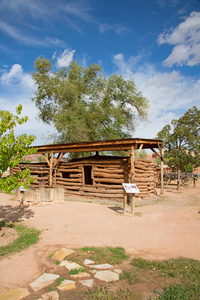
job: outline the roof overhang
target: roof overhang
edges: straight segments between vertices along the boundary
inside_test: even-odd
[[[133,138],[135,139],[130,139],[110,140],[100,141],[86,142],[74,143],[64,144],[60,144],[44,145],[32,147],[33,148],[37,148],[37,153],[45,154],[46,153],[64,153],[85,152],[106,151],[126,150],[125,151],[132,149],[133,146],[135,150],[139,149],[142,144],[142,149],[148,149],[161,148],[165,147],[162,140],[146,139]]]

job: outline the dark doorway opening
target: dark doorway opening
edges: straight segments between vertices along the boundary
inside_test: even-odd
[[[93,177],[92,166],[84,166],[84,171],[85,185],[93,185]]]

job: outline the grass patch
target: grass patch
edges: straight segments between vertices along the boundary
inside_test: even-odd
[[[132,284],[136,282],[137,280],[137,276],[134,272],[130,271],[123,271],[121,275],[120,273],[120,280],[124,280],[128,281],[129,284]]]
[[[89,258],[93,260],[97,263],[101,263],[108,262],[111,264],[118,264],[122,262],[122,260],[127,259],[128,257],[125,252],[125,249],[121,247],[86,247],[79,249],[90,254],[89,257]]]
[[[159,271],[161,276],[163,275],[177,279],[182,283],[176,285],[172,285],[174,284],[163,286],[163,292],[154,292],[157,294],[157,298],[150,298],[148,299],[171,300],[176,300],[174,299],[183,300],[198,300],[200,293],[200,262],[196,260],[184,258],[174,259],[162,261],[149,261],[141,258],[137,258],[132,260],[131,264],[139,269],[148,270],[155,270]]]
[[[132,291],[128,290],[119,290],[114,293],[110,291],[106,288],[96,288],[95,290],[86,292],[83,298],[84,300],[88,299],[89,300],[117,300],[121,299],[132,300],[139,300],[139,299]]]
[[[157,298],[155,299],[162,300],[197,300],[199,299],[200,291],[200,284],[196,285],[197,284],[181,284],[179,285],[174,286],[170,285],[163,288],[164,292],[160,293],[159,291],[157,294]],[[149,298],[149,300],[154,299],[156,298]]]
[[[37,242],[39,237],[40,231],[33,228],[30,228],[25,226],[21,224],[7,223],[5,223],[5,226],[2,226],[2,223],[1,226],[2,227],[10,227],[16,229],[17,232],[19,236],[16,240],[14,240],[12,244],[0,247],[0,257],[4,256],[13,252],[20,252],[20,251],[25,249],[31,245],[32,244]]]
[[[85,271],[84,268],[81,268],[77,269],[73,269],[68,272],[69,275],[76,275],[80,273]]]

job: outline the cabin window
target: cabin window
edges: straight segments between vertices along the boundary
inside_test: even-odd
[[[93,185],[93,173],[92,166],[84,166],[84,173],[85,185]]]
[[[70,172],[62,172],[62,178],[70,178]]]

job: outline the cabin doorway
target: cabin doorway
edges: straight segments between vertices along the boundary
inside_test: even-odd
[[[87,185],[93,185],[93,173],[92,166],[84,166],[84,180],[85,178],[84,182],[85,180],[84,184]]]

